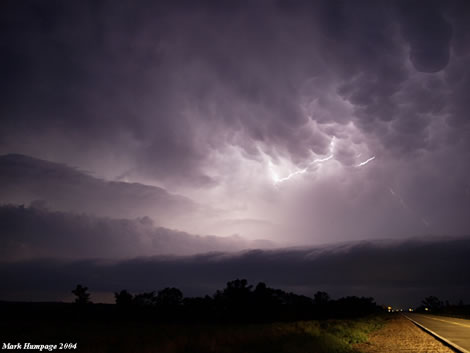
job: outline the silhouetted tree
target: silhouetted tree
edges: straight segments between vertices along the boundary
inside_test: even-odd
[[[281,304],[281,299],[278,292],[275,289],[269,288],[265,283],[261,282],[255,287],[255,289],[253,293],[255,301],[255,303],[258,308],[261,307],[271,308]]]
[[[422,300],[422,301],[423,306],[430,309],[428,310],[435,311],[439,310],[443,307],[443,303],[435,296],[429,296]]]
[[[227,282],[226,288],[222,291],[218,290],[214,296],[214,299],[221,301],[227,304],[233,305],[244,304],[251,294],[252,286],[247,284],[247,280],[245,279],[239,280],[241,279],[237,279],[233,281]]]
[[[165,307],[173,307],[180,306],[183,302],[183,294],[180,289],[174,288],[166,288],[164,289],[159,291],[157,295],[156,300],[157,305]]]
[[[244,279],[238,279],[228,282],[223,290],[219,290],[212,296],[189,298],[184,298],[180,289],[167,287],[159,291],[141,293],[134,296],[125,289],[115,293],[116,304],[120,307],[116,312],[117,316],[122,319],[135,318],[163,322],[179,322],[183,321],[198,322],[261,322],[288,321],[353,317],[359,317],[371,314],[379,310],[373,298],[357,297],[348,297],[332,300],[326,292],[319,291],[314,295],[314,299],[306,296],[268,287],[265,283],[261,282],[256,285],[255,289]],[[87,297],[86,287],[77,286],[75,291],[79,297]]]
[[[119,292],[114,292],[116,304],[120,306],[126,306],[126,307],[131,305],[133,301],[133,297],[131,293],[130,293],[126,290],[122,290]]]
[[[252,286],[248,284],[246,279],[236,279],[236,280],[228,282],[223,291],[218,290],[214,296],[214,300],[217,312],[223,319],[231,321],[244,321],[249,313],[252,305]]]
[[[263,282],[259,282],[255,288],[255,293],[262,294],[264,294],[268,292],[268,288],[266,284]]]
[[[191,321],[212,321],[214,318],[214,300],[209,296],[207,295],[202,297],[183,298],[183,306],[188,319]]]
[[[252,285],[248,285],[248,283],[246,279],[237,279],[232,281],[228,282],[226,288],[224,289],[224,293],[225,295],[234,296],[243,296],[247,295],[251,292],[252,288]]]
[[[133,301],[137,306],[153,306],[156,304],[156,300],[155,291],[151,291],[153,292],[146,292],[139,294],[135,295]]]
[[[318,306],[324,306],[330,301],[330,297],[327,292],[319,291],[314,294],[314,304]]]
[[[281,305],[281,301],[279,297],[274,289],[269,288],[264,282],[258,283],[253,292],[253,310],[254,320],[259,322],[263,322],[270,321],[279,316],[279,309]]]
[[[80,304],[87,304],[91,303],[90,299],[90,295],[88,292],[88,287],[83,287],[83,286],[79,284],[73,291],[72,289],[72,293],[76,296],[75,303]]]
[[[330,307],[330,311],[329,316],[341,318],[344,317],[359,317],[371,314],[378,311],[378,307],[375,303],[374,299],[369,297],[365,297],[347,296],[349,297],[344,297],[337,300],[333,301]]]

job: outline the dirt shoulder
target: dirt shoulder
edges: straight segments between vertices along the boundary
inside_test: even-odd
[[[385,325],[380,329],[372,333],[369,338],[369,342],[355,345],[354,348],[363,353],[400,353],[404,352],[411,353],[455,353],[455,352],[420,329],[404,317],[400,316],[395,316],[387,320]]]

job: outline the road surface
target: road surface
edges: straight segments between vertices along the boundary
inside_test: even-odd
[[[450,343],[453,344],[462,351],[466,353],[470,353],[470,320],[449,317],[419,314],[413,313],[406,313],[406,317],[410,318]]]
[[[369,341],[354,345],[355,350],[364,353],[456,353],[451,349],[421,329],[403,316],[392,314],[384,318],[384,325],[378,330],[372,332],[369,336]]]

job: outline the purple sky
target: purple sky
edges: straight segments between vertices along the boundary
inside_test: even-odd
[[[465,1],[294,1],[276,0],[242,1],[5,1],[0,2],[0,172],[0,197],[4,203],[33,205],[34,210],[1,209],[0,215],[9,234],[2,234],[9,261],[27,261],[41,257],[92,258],[126,258],[167,254],[189,255],[203,252],[341,243],[362,240],[455,237],[468,239],[470,227],[470,99],[470,5]],[[70,252],[56,238],[60,232],[71,233],[82,252]],[[103,234],[102,244],[113,244],[113,250],[98,246],[89,234]],[[48,236],[34,239],[32,229]],[[20,223],[31,227],[18,231]]]

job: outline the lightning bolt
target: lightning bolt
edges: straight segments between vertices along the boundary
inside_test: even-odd
[[[365,161],[362,162],[355,166],[357,167],[361,167],[367,164],[372,161],[377,157],[374,156],[370,158]]]
[[[410,208],[408,206],[400,196],[391,188],[389,188],[390,193],[398,200],[401,205],[405,210],[410,211]]]
[[[274,185],[277,185],[281,183],[289,180],[297,175],[303,174],[307,172],[312,165],[325,162],[333,158],[334,156],[334,151],[336,142],[336,138],[333,136],[331,140],[329,145],[329,149],[330,155],[324,158],[317,158],[310,162],[305,168],[296,170],[296,171],[290,173],[285,177],[281,177],[275,172],[271,161],[269,162],[270,168],[271,176],[274,182]]]
[[[417,213],[408,206],[400,195],[398,195],[390,186],[389,190],[392,195],[397,199],[403,208],[404,209],[411,214],[416,217],[420,219],[421,223],[426,227],[429,228],[430,224],[424,217],[420,217]]]
[[[321,159],[316,159],[313,161],[309,163],[309,166],[314,164],[317,163],[321,163],[329,160],[333,158],[334,156],[333,154],[325,158]]]
[[[307,170],[308,168],[301,169],[291,173],[286,176],[287,177],[280,178],[277,174],[273,169],[271,163],[271,174],[275,185],[288,180],[295,176],[300,174],[304,174]]]
[[[335,156],[331,155],[325,158],[318,158],[310,162],[307,167],[303,168],[304,169],[299,169],[293,172],[292,172],[285,177],[279,177],[277,173],[273,170],[273,166],[271,162],[270,163],[271,175],[275,185],[289,180],[295,176],[297,175],[306,173],[308,171],[309,167],[317,163],[322,163],[327,161],[333,158]]]

